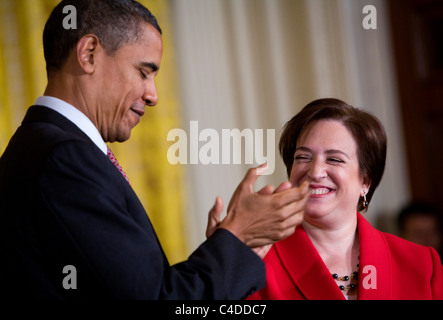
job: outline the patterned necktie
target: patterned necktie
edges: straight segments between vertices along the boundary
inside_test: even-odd
[[[107,147],[107,155],[108,157],[111,161],[117,168],[123,176],[128,183],[130,184],[130,183],[126,174],[121,166],[118,162],[115,156],[109,147]]]

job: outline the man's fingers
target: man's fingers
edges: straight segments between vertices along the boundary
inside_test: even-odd
[[[298,211],[294,212],[285,219],[280,221],[275,221],[274,223],[270,224],[269,228],[258,237],[252,240],[249,244],[250,248],[258,247],[271,244],[282,240],[292,235],[295,231],[296,227],[302,223],[304,218],[304,213],[303,209]]]
[[[292,189],[292,185],[290,182],[286,181],[282,183],[276,189],[271,185],[267,185],[258,191],[257,192],[258,194],[265,195],[270,195],[274,193],[277,193],[285,191],[290,189],[291,187]]]
[[[240,185],[242,185],[252,192],[253,192],[253,186],[256,181],[260,175],[267,171],[268,167],[266,163],[264,164],[263,164],[258,167],[249,169],[246,174]]]
[[[283,189],[284,191],[279,190],[279,192],[274,192],[274,195],[271,196],[275,198],[274,200],[276,204],[276,206],[281,207],[289,204],[295,202],[297,202],[303,199],[309,198],[309,184],[306,180],[303,184],[298,187],[290,188],[286,190],[286,186],[282,186],[282,185],[278,188],[276,189]]]
[[[265,195],[272,195],[270,194],[274,193],[274,187],[271,185],[267,185],[258,191],[257,192],[258,194]]]
[[[262,175],[268,170],[268,166],[267,163],[265,163],[259,166],[260,167],[255,168],[255,172],[256,176],[258,176]]]
[[[290,182],[286,181],[282,183],[276,188],[278,189],[275,189],[274,193],[277,193],[282,192],[288,190],[292,188],[292,184]]]
[[[295,187],[287,181],[279,185],[276,189],[270,185],[263,187],[260,191],[255,192],[253,187],[259,175],[264,173],[268,165],[263,165],[256,168],[249,169],[241,183],[234,193],[229,203],[226,218],[220,222],[219,216],[216,214],[219,210],[216,202],[210,213],[210,219],[211,223],[208,223],[208,229],[207,234],[213,232],[211,227],[215,224],[217,228],[225,228],[231,232],[247,245],[251,247],[268,245],[285,238],[294,232],[295,226],[303,221],[303,212],[305,204],[309,196],[309,192],[308,182],[304,182],[301,186]]]
[[[304,219],[304,209],[307,197],[302,200],[290,203],[282,207],[266,216],[266,224],[268,226],[264,229],[258,226],[254,233],[260,235],[252,240],[247,244],[251,247],[262,246],[282,240],[291,235],[292,235],[296,227],[302,223]]]
[[[278,215],[279,213],[281,217],[281,227],[283,227],[290,228],[299,224],[303,221],[304,215],[305,200],[304,199],[298,202],[294,202],[283,207],[278,211]]]

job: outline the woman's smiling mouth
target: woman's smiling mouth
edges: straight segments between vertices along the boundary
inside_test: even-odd
[[[311,197],[319,197],[328,194],[333,193],[331,192],[335,191],[334,189],[323,186],[315,186],[311,185],[309,188],[310,194],[311,192]]]

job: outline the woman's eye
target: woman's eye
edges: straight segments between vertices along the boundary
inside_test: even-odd
[[[142,79],[146,79],[147,77],[147,76],[141,69],[140,72]]]
[[[309,160],[309,157],[305,155],[297,155],[299,156],[295,156],[295,160],[301,160],[301,161],[305,160]]]
[[[343,163],[345,162],[340,159],[336,158],[331,158],[327,160],[331,161],[329,162]]]

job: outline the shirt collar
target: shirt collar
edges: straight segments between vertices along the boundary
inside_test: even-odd
[[[41,96],[36,99],[35,105],[39,105],[47,107],[59,113],[64,116],[72,122],[89,137],[100,150],[106,155],[107,153],[107,146],[100,134],[98,130],[91,121],[88,117],[79,110],[70,104],[60,99],[54,97],[46,96]]]

